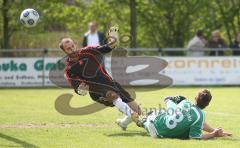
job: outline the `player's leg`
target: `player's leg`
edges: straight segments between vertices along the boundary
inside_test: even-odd
[[[118,94],[119,94],[123,101],[124,102],[128,104],[131,109],[137,113],[139,114],[137,115],[141,115],[141,109],[139,105],[137,103],[127,91],[123,88],[121,86],[118,82],[115,82],[114,85],[117,90],[118,90]],[[126,130],[128,125],[132,122],[132,119],[126,116],[120,119],[117,119],[116,122],[123,130]]]
[[[126,115],[126,116],[131,117],[132,117],[132,114],[138,114],[132,110],[127,104],[128,103],[123,102],[123,101],[120,95],[117,94],[117,90],[114,89],[114,84],[113,82],[108,80],[103,80],[105,81],[100,84],[99,83],[95,83],[95,85],[90,85],[89,88],[89,92],[94,94],[98,94],[103,97],[102,98],[106,99],[106,101],[111,103],[118,108],[118,110]],[[88,83],[90,83],[89,81]],[[135,117],[134,115],[133,117]]]
[[[132,119],[130,117],[126,116],[120,119],[117,119],[116,122],[122,129],[122,130],[126,130],[128,125],[132,122]],[[137,113],[139,114],[137,115],[141,115],[141,110],[139,106],[135,101],[130,101],[132,102],[127,103],[131,109]]]
[[[124,118],[120,118],[116,120],[116,124],[123,130],[125,131],[126,130],[128,125],[132,122],[132,118],[127,116],[122,117]]]
[[[102,93],[93,92],[89,92],[89,94],[92,100],[104,105],[110,107],[114,107],[113,103],[112,102],[107,100]]]
[[[155,138],[159,137],[157,135],[157,131],[153,124],[153,122],[157,116],[156,113],[157,112],[153,112],[151,113],[144,118],[140,121],[141,124],[139,126],[144,128],[150,135],[151,137]]]
[[[137,119],[138,117],[138,113],[140,112],[136,103],[130,103],[130,104],[134,109],[134,110],[126,103],[132,102],[133,100],[127,92],[123,93],[121,93],[117,86],[116,87],[115,82],[106,80],[100,85],[92,85],[92,87],[90,87],[90,92],[100,94],[101,98],[104,98],[104,100],[100,99],[96,99],[96,96],[94,100],[103,104],[106,102],[109,102],[118,108],[118,110],[125,114],[128,117],[124,118],[130,120],[130,118],[133,119]],[[99,101],[102,100],[101,102]],[[100,98],[99,96],[98,98]],[[133,117],[132,115],[133,113]]]
[[[112,101],[108,99],[107,99],[105,95],[102,95],[105,93],[90,92],[90,94],[89,92],[90,96],[92,99],[93,100],[97,102],[105,105],[106,106],[112,107],[114,106],[113,101]],[[121,124],[121,126],[119,125],[123,130],[126,130],[125,124],[128,125],[131,121],[132,123],[132,117],[126,115],[123,119],[120,120],[122,121],[117,121],[120,123],[122,123],[123,120],[123,123],[124,125]]]
[[[148,121],[145,123],[144,129],[145,128],[150,135],[151,137],[156,138],[158,137],[156,131],[155,127],[154,127],[153,123],[152,123]]]
[[[137,115],[141,115],[141,109],[139,105],[138,105],[136,101],[133,100],[133,101],[127,103],[131,109],[137,113],[139,114]],[[124,101],[124,100],[123,99],[123,101]]]
[[[120,111],[126,115],[127,116],[131,118],[133,113],[136,114],[137,114],[136,112],[129,107],[127,103],[123,102],[121,97],[118,94],[111,90],[101,89],[97,90],[99,91],[90,91],[89,93],[90,95],[93,100],[98,102],[107,106],[116,106],[118,109]]]
[[[137,115],[141,115],[141,109],[139,105],[137,103],[127,91],[117,82],[114,82],[114,87],[117,91],[118,89],[118,94],[119,94],[123,101],[124,102],[128,104],[131,109],[137,113],[139,114]]]
[[[127,103],[123,102],[123,101],[119,95],[113,91],[109,91],[111,90],[107,91],[106,95],[106,99],[108,99],[108,101],[112,101],[113,103],[119,111],[125,114],[126,116],[131,117],[132,117],[132,114],[136,114],[136,112],[135,112],[129,107]]]

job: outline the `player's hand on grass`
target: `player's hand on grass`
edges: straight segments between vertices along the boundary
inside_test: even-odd
[[[82,82],[77,89],[77,93],[80,95],[84,96],[87,95],[89,88],[89,87],[86,83]]]
[[[227,132],[223,131],[223,137],[232,136],[232,134]]]
[[[216,128],[216,130],[215,128],[213,132],[215,137],[221,137],[232,136],[232,134],[227,132],[224,132],[222,128]]]
[[[223,130],[220,128],[216,128],[216,130],[215,128],[213,132],[215,137],[222,137],[223,135]]]
[[[224,131],[222,128],[218,128],[219,130],[219,134],[221,137],[232,136],[232,134]]]
[[[113,49],[114,48],[119,44],[118,30],[119,30],[117,26],[112,26],[114,27],[110,27],[110,29],[109,29],[107,34],[108,40],[108,46]]]

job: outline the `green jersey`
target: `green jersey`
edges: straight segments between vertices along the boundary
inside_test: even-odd
[[[159,112],[157,116],[152,122],[156,130],[157,134],[160,137],[175,138],[183,138],[181,139],[190,138],[200,138],[201,136],[204,120],[204,114],[201,110],[201,109],[194,105],[189,102],[190,101],[184,100],[179,103],[180,104],[175,104],[172,100],[168,100],[167,103],[167,107],[166,111]]]

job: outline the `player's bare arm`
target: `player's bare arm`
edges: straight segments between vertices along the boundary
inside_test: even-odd
[[[210,133],[214,132],[216,129],[221,129],[223,136],[231,136],[232,134],[224,131],[223,129],[219,127],[220,128],[213,128],[208,124],[205,122],[204,121],[203,130],[204,131]]]
[[[218,128],[214,129],[212,132],[205,134],[204,133],[201,137],[202,140],[206,140],[211,139],[217,137],[223,137],[232,136],[232,134],[230,133],[224,132],[222,128]]]

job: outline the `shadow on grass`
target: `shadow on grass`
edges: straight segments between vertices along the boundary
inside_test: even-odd
[[[138,132],[140,131],[136,132],[135,131],[133,132],[127,132],[129,131],[125,132],[111,134],[105,134],[106,136],[113,137],[125,137],[140,136],[145,136],[149,137],[149,135],[145,132]]]
[[[28,143],[27,142],[13,137],[0,133],[0,138],[13,142],[17,144],[19,144],[19,146],[7,145],[0,145],[0,147],[6,147],[4,146],[9,147],[21,147],[34,148],[38,148],[38,146]]]

